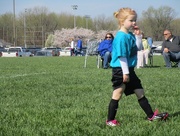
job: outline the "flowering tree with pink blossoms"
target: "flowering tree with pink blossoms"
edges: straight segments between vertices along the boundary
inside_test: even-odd
[[[53,41],[52,43],[52,38],[48,38],[47,41],[46,39],[47,43],[49,43],[50,41],[51,45],[46,43],[46,46],[51,46],[53,45],[57,47],[63,47],[70,46],[71,39],[73,38],[76,44],[78,37],[81,37],[83,41],[84,44],[82,45],[86,45],[87,41],[91,40],[92,39],[100,40],[105,38],[106,33],[110,32],[111,33],[114,35],[115,35],[116,31],[101,30],[96,33],[89,29],[81,28],[67,29],[63,28],[60,30],[55,30],[54,33],[53,37]]]
[[[53,44],[60,47],[69,46],[70,40],[72,37],[75,41],[76,42],[78,37],[80,37],[84,40],[82,41],[85,42],[89,39],[93,38],[94,36],[94,32],[92,30],[81,28],[67,29],[63,28],[62,30],[55,30],[54,35],[54,42]]]

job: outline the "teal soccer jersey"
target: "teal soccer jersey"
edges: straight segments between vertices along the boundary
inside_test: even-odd
[[[135,67],[137,63],[137,49],[135,36],[130,32],[129,33],[125,33],[121,31],[118,31],[113,41],[112,48],[112,57],[111,64],[110,62],[111,67],[121,67],[120,61],[119,58],[121,57],[125,57],[127,58],[128,66],[129,67]]]

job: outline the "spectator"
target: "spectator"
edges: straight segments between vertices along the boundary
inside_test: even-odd
[[[147,39],[144,35],[144,33],[142,33],[142,40],[143,50],[143,54],[144,66],[147,66],[148,64],[148,62],[150,50],[151,49],[149,44],[148,43]]]
[[[111,60],[112,45],[112,44],[114,37],[112,33],[107,33],[104,40],[99,44],[98,51],[100,55],[103,60],[103,68],[106,69],[107,69]]]
[[[162,47],[163,57],[167,68],[171,68],[172,67],[171,62],[171,60],[174,61],[178,62],[178,68],[180,68],[180,36],[174,36],[170,30],[166,29],[163,34],[165,39],[162,44]]]
[[[70,42],[71,50],[71,56],[75,55],[74,54],[74,49],[75,51],[74,47],[75,47],[74,43],[75,45],[74,40],[75,39],[71,38],[71,44]]]
[[[76,47],[77,47],[76,52],[76,57],[77,55],[78,54],[83,55],[81,54],[82,48],[82,41],[81,37],[78,37],[78,39]]]
[[[137,56],[137,69],[145,67],[144,66],[144,59],[143,55],[144,57],[143,52],[142,38],[142,34],[139,27],[137,26],[135,26],[134,29],[134,33],[136,40],[136,44],[138,49]]]
[[[150,47],[151,49],[152,47],[153,41],[152,37],[148,36],[147,39],[148,44]]]

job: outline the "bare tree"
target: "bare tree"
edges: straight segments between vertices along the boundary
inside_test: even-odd
[[[165,6],[163,6],[157,9],[155,9],[152,7],[148,8],[148,10],[143,12],[142,15],[141,26],[142,24],[143,31],[145,31],[145,34],[150,35],[155,39],[153,40],[162,40],[163,36],[162,35],[164,29],[171,29],[171,22],[174,20],[175,16],[175,11],[171,7]]]
[[[49,34],[54,34],[56,30],[60,31],[66,29],[74,29],[74,17],[72,14],[64,13],[57,14],[53,12],[49,12],[46,7],[34,7],[34,8],[23,11],[16,17],[16,34],[17,40],[16,38],[17,45],[24,45],[24,29],[26,32],[26,37],[27,47],[34,45],[39,45],[43,47],[47,38]],[[142,28],[146,36],[152,36],[154,40],[162,40],[163,38],[162,33],[165,28],[171,29],[174,34],[179,34],[180,30],[180,20],[175,18],[175,11],[171,8],[167,6],[164,6],[157,9],[152,8],[154,7],[148,7],[147,11],[143,11],[142,16],[138,21],[138,25]],[[102,38],[105,32],[111,32],[118,29],[117,21],[112,17],[108,17],[108,19],[105,15],[101,15],[95,18],[88,18],[88,29],[93,31],[97,38]],[[0,16],[0,38],[8,42],[13,43],[13,13],[7,13]],[[79,16],[76,16],[76,24],[77,28],[87,28],[86,23],[87,20],[83,17]],[[24,17],[26,22],[26,31],[24,28]]]
[[[0,39],[2,39],[7,42],[13,43],[13,14],[11,13],[6,13],[0,16]]]
[[[171,25],[172,31],[174,35],[180,35],[180,19],[176,19],[172,21]]]
[[[119,25],[117,25],[115,20],[111,18],[107,18],[103,15],[100,16],[96,18],[95,18],[93,22],[94,26],[93,30],[97,32],[97,31],[102,30],[109,30],[109,31],[117,29],[117,26]]]

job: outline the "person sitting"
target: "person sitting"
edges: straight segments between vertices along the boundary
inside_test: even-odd
[[[153,41],[152,37],[148,36],[147,39],[148,45],[149,43],[149,45],[151,49],[153,45]]]
[[[147,39],[144,35],[144,33],[142,33],[142,40],[143,50],[143,54],[144,60],[143,58],[144,62],[144,66],[147,66],[148,65],[148,61],[150,52],[150,48],[151,49],[149,44],[148,43]]]
[[[166,29],[163,34],[164,35],[164,39],[165,39],[162,44],[162,52],[165,63],[167,68],[171,68],[172,66],[171,61],[177,62],[178,64],[178,68],[180,68],[180,36],[176,36],[172,35],[172,32],[170,30]]]
[[[114,37],[112,33],[107,33],[104,40],[100,43],[98,48],[98,52],[103,60],[103,68],[106,69],[107,69],[111,60],[112,45],[112,44]]]
[[[142,37],[142,33],[139,27],[137,26],[135,26],[134,29],[134,33],[136,40],[136,44],[138,49],[137,54],[137,67],[136,65],[137,69],[145,67],[144,66],[144,61],[143,52]]]

